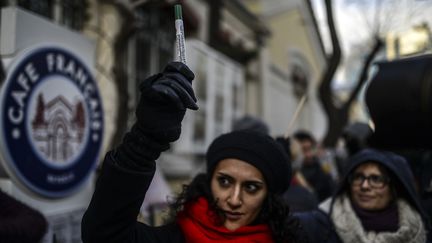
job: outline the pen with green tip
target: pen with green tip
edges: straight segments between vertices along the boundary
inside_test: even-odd
[[[186,64],[185,43],[184,29],[183,24],[182,13],[182,9],[180,4],[176,4],[174,7],[175,13],[175,18],[176,38],[177,58],[177,60],[185,64]]]

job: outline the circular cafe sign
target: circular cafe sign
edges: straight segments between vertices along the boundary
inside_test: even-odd
[[[14,180],[19,184],[42,196],[55,198],[68,196],[74,192],[85,182],[96,163],[101,148],[103,131],[103,114],[101,100],[96,83],[89,69],[83,61],[65,48],[49,46],[34,48],[21,55],[14,62],[3,85],[0,101],[1,149],[4,166]]]

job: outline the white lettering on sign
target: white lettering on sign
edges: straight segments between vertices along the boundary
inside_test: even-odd
[[[23,72],[18,74],[17,78],[17,82],[22,89],[11,91],[11,95],[17,106],[13,106],[8,108],[8,117],[11,122],[15,124],[20,124],[23,120],[23,108],[29,91],[32,85],[39,79],[39,75],[34,67],[34,66],[31,62],[26,65]]]
[[[84,73],[81,67],[77,68],[74,60],[66,60],[64,56],[60,54],[53,54],[51,53],[46,55],[47,68],[49,72],[59,72],[67,75],[70,77],[77,83],[81,90],[85,90],[85,85],[87,85],[88,76]]]
[[[96,91],[95,87],[92,83],[88,82],[88,75],[86,75],[82,68],[78,67],[77,66],[74,60],[67,60],[63,55],[50,53],[46,57],[47,68],[49,72],[59,72],[64,74],[72,78],[72,79],[78,86],[83,92],[84,96],[86,100],[90,105],[91,123],[91,130],[98,130],[102,127],[98,120],[100,117],[100,113],[97,111],[100,105],[98,100],[93,98],[92,97]]]

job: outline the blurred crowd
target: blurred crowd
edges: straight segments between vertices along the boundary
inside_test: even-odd
[[[426,150],[409,150],[401,155],[389,151],[372,148],[369,142],[373,133],[372,129],[367,123],[358,121],[349,124],[344,128],[336,148],[329,149],[323,147],[310,131],[303,129],[297,130],[290,137],[279,136],[274,138],[285,150],[289,156],[288,162],[292,167],[292,176],[289,189],[283,193],[283,199],[289,206],[291,213],[299,217],[304,225],[310,242],[321,242],[326,239],[330,242],[381,242],[397,242],[392,238],[378,232],[398,232],[402,224],[402,215],[409,214],[408,218],[412,221],[412,217],[417,220],[415,224],[406,226],[410,229],[420,229],[415,232],[408,232],[404,242],[425,242],[429,224],[429,219],[432,215],[432,203],[431,190],[432,168],[431,153]],[[247,115],[233,123],[233,130],[250,130],[269,135],[270,129],[265,122],[254,116]],[[367,235],[368,231],[377,232],[374,236]],[[388,188],[387,193],[381,192],[382,188]],[[348,198],[353,202],[347,206]],[[352,215],[345,218],[340,215]],[[335,223],[341,219],[343,223]],[[421,234],[425,239],[418,238]],[[345,236],[342,232],[349,232]],[[355,198],[359,198],[357,203]]]

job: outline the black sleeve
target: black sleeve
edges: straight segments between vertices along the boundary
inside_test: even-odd
[[[102,169],[96,184],[95,191],[89,206],[82,219],[82,239],[84,243],[115,242],[121,243],[125,242],[132,243],[143,237],[144,232],[138,230],[141,226],[137,219],[140,207],[153,177],[155,170],[155,161],[147,162],[146,170],[135,171],[129,170],[118,165],[114,162],[113,152],[109,152],[106,156],[103,164]]]

